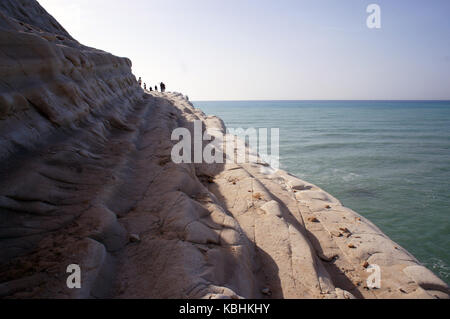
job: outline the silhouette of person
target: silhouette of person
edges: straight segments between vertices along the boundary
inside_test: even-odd
[[[158,88],[156,84],[155,87],[155,91],[158,91]]]
[[[164,93],[166,88],[165,84],[162,82],[160,84],[161,92],[163,92]]]
[[[142,80],[140,76],[138,82],[139,86],[143,85],[142,84]]]
[[[146,84],[145,82],[144,84],[144,90],[146,90],[147,89]]]
[[[150,85],[149,90],[149,91],[153,91],[153,89]]]

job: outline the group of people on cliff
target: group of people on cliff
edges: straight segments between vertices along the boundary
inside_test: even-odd
[[[147,90],[147,86],[145,82],[144,84],[141,77],[140,76],[138,82],[141,87],[142,87],[142,83],[143,85],[144,90]],[[165,92],[166,88],[165,84],[162,81],[160,84],[160,90],[163,94]],[[149,86],[148,91],[153,91],[153,88],[152,86]],[[158,91],[158,87],[159,86],[155,85],[154,90],[157,91]]]

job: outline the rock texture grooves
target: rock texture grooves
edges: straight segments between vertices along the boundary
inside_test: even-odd
[[[214,165],[200,164],[175,164],[170,160],[172,130],[178,127],[193,129],[193,120],[202,120],[205,129],[224,131],[223,123],[217,117],[208,117],[177,93],[143,92],[132,75],[130,61],[79,44],[33,0],[1,0],[0,10],[0,297],[11,298],[350,298],[448,298],[448,287],[407,252],[388,238],[374,225],[319,188],[281,171],[276,172],[262,163]],[[66,267],[71,264],[80,264],[82,272],[82,289],[68,289]],[[368,264],[378,264],[381,269],[381,288],[370,290],[366,283]]]

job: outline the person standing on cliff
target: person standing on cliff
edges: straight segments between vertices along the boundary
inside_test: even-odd
[[[160,84],[161,92],[163,92],[164,93],[166,88],[164,83],[162,81]]]
[[[147,89],[146,84],[145,82],[144,84],[144,90],[146,90]]]
[[[158,91],[158,88],[156,84],[155,87],[155,91]]]
[[[138,82],[139,86],[143,85],[142,84],[142,80],[140,76]]]

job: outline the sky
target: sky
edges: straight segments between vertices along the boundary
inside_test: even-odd
[[[187,95],[193,100],[407,100],[450,99],[450,1],[445,0],[185,0],[37,0],[40,4],[62,24],[71,35],[83,44],[132,59],[134,73],[150,86],[164,81],[169,91],[176,91]],[[366,10],[369,4],[378,4],[380,9],[381,28],[368,28],[366,21],[370,14]]]

